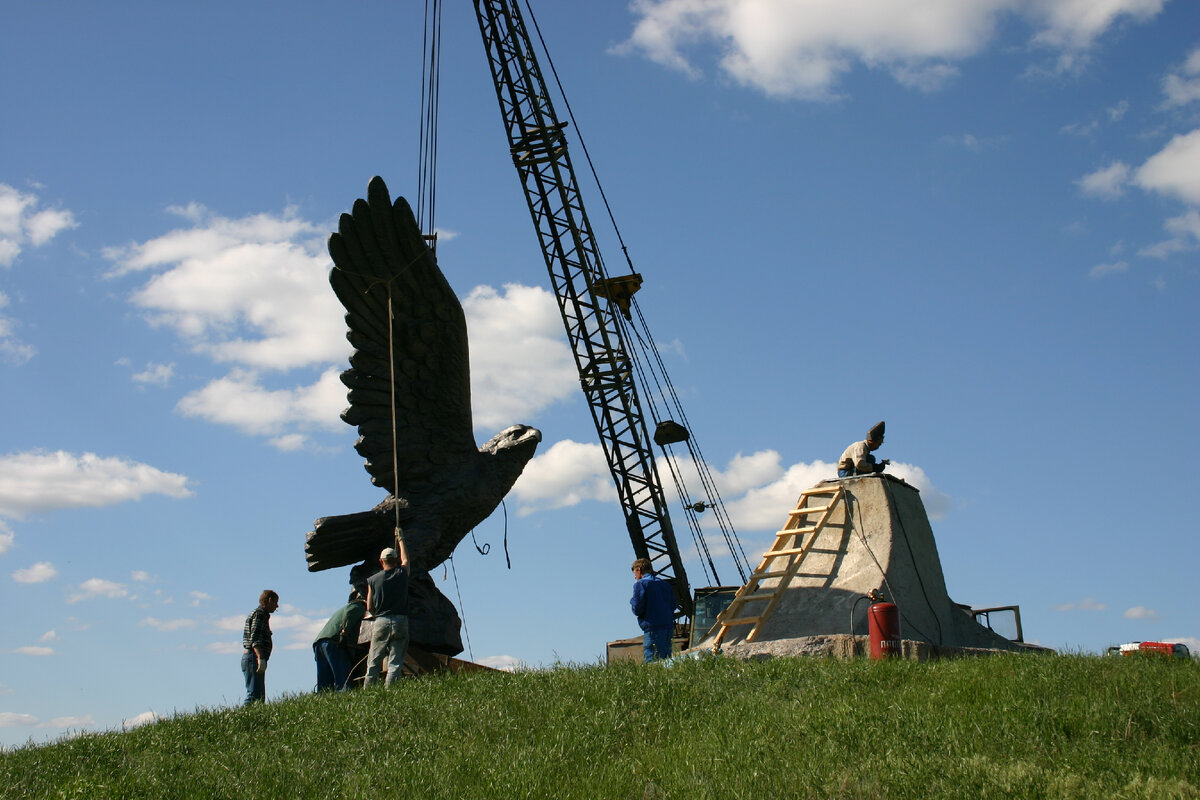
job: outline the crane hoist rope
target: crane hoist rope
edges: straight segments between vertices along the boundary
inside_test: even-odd
[[[660,444],[705,571],[720,582],[698,515],[710,507],[743,582],[749,565],[701,451],[689,431],[683,409],[635,297],[642,278],[637,274],[529,3],[524,3],[569,118],[559,122],[516,0],[473,0],[512,156],[524,190],[584,392],[618,495],[635,555],[650,559],[653,570],[672,583],[681,611],[690,616],[692,600],[681,553],[675,538],[650,441]],[[422,103],[420,224],[431,244],[436,241],[434,218],[441,13],[439,0],[427,0]],[[580,196],[563,129],[572,124],[631,274],[612,278],[607,274]],[[671,445],[687,442],[688,457],[701,481],[704,499],[694,502],[687,489],[682,460],[675,455]],[[642,410],[639,386],[644,388],[656,434],[651,437]]]

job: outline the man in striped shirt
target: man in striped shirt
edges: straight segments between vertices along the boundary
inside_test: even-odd
[[[265,673],[272,648],[272,634],[269,623],[270,614],[278,608],[279,598],[276,592],[268,589],[261,593],[258,607],[247,616],[243,631],[243,652],[241,666],[245,681],[246,692],[244,704],[249,705],[254,702],[265,700]]]

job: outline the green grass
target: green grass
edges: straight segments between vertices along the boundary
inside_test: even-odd
[[[1154,658],[1008,655],[925,663],[781,659],[753,662],[709,658],[663,666],[564,667],[543,671],[429,677],[342,695],[299,696],[248,708],[203,710],[127,732],[92,735],[0,754],[0,792],[4,797],[163,798],[540,798],[998,798],[1200,798],[1200,663]]]

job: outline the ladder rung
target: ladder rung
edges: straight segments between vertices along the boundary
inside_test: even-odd
[[[748,617],[744,618],[740,618],[724,622],[717,621],[726,628],[740,625],[751,624],[757,624],[761,619],[761,617]]]
[[[763,555],[764,561],[768,558],[774,558],[800,554],[806,552],[811,548],[802,547],[797,548],[791,548],[783,550],[773,551],[769,551]]]
[[[782,577],[788,574],[788,570],[781,571],[775,571],[757,574],[752,577],[759,582],[768,579]]]
[[[750,593],[734,599],[738,601],[742,603],[754,600],[768,599],[776,593],[773,589],[765,589],[761,592]],[[731,607],[734,605],[731,602]]]
[[[810,488],[801,492],[801,496],[808,496],[820,494],[835,494],[843,488],[840,486],[833,486],[835,487],[821,488]]]
[[[809,506],[797,508],[790,512],[790,516],[801,516],[828,511],[832,507],[829,505],[824,506]]]
[[[809,527],[782,530],[776,532],[777,538],[787,535],[804,535],[812,533],[817,530],[817,526],[807,526]]]

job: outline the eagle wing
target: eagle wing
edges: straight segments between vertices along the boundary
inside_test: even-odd
[[[349,406],[341,415],[345,422],[357,426],[360,436],[355,445],[374,484],[394,492],[438,480],[440,467],[461,462],[467,453],[478,453],[472,430],[467,329],[463,310],[421,234],[408,203],[400,196],[393,204],[384,181],[377,176],[369,182],[367,200],[357,199],[350,214],[341,215],[338,232],[331,235],[327,246],[335,266],[330,275],[331,287],[346,309],[347,337],[355,349],[350,358],[351,368],[340,376],[348,391]]]

